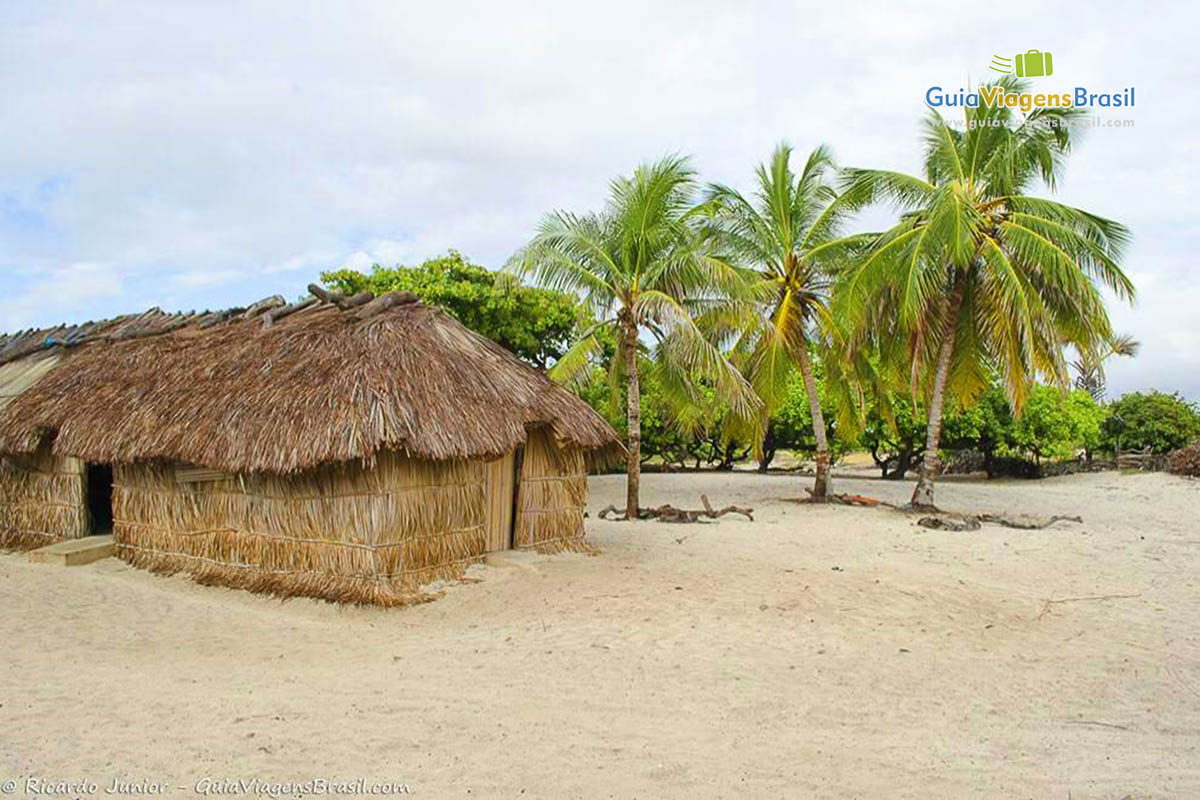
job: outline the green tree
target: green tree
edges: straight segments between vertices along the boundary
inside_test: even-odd
[[[885,479],[900,480],[922,460],[928,440],[926,416],[921,408],[913,405],[909,396],[903,392],[877,387],[872,393],[858,441],[870,454]],[[963,411],[951,407],[945,416],[943,438],[946,445],[953,448],[973,445],[977,431],[977,421],[970,409]]]
[[[324,284],[349,296],[365,289],[380,293],[395,290],[409,290],[425,303],[442,307],[466,326],[497,342],[527,361],[539,367],[546,367],[565,353],[579,327],[581,310],[578,303],[570,294],[523,286],[508,275],[491,271],[469,262],[455,250],[446,255],[430,259],[415,267],[398,266],[389,268],[376,265],[366,274],[350,269],[322,272],[321,279]]]
[[[835,306],[857,335],[849,345],[857,350],[871,340],[885,359],[907,364],[914,393],[924,399],[928,408],[927,440],[912,505],[932,507],[939,444],[947,398],[965,403],[985,389],[995,374],[1018,412],[1039,374],[1062,386],[1068,382],[1064,346],[1091,353],[1113,335],[1098,283],[1125,299],[1133,299],[1134,287],[1119,265],[1129,234],[1122,225],[1079,209],[1026,193],[1042,184],[1054,190],[1071,144],[1071,122],[1085,112],[1078,108],[1043,108],[1017,119],[1010,107],[964,107],[966,126],[961,131],[932,110],[925,121],[924,177],[883,170],[853,169],[844,173],[843,193],[855,206],[886,199],[902,209],[899,223],[876,237],[871,247],[838,277]],[[1025,90],[1026,83],[1006,76],[997,83],[1010,93]]]
[[[1144,393],[1138,392],[1127,393],[1109,407],[1109,414],[1102,427],[1101,446],[1113,451],[1150,449],[1152,453],[1163,454],[1200,440],[1200,410],[1177,394],[1168,394],[1156,391]]]
[[[923,454],[927,436],[927,428],[924,418],[906,397],[900,395],[884,406],[874,402],[868,407],[865,423],[860,435],[860,442],[866,447],[884,479],[901,480]]]
[[[786,385],[783,395],[768,420],[759,458],[759,470],[765,472],[779,450],[791,450],[816,454],[821,443],[817,439],[807,388],[801,374],[793,372]],[[815,381],[824,429],[824,441],[831,460],[839,458],[846,452],[847,444],[838,436],[836,416],[832,411],[832,402],[823,376],[822,361],[814,364]]]
[[[1074,457],[1078,450],[1097,446],[1105,412],[1087,391],[1078,389],[1067,392],[1055,387],[1041,385],[1033,390],[1020,414],[1013,422],[1011,445],[1014,449],[1028,453],[1040,469],[1043,459],[1065,459]]]
[[[822,146],[811,152],[798,176],[791,168],[792,147],[781,142],[768,162],[756,168],[756,189],[749,199],[726,185],[713,184],[708,191],[708,210],[721,243],[759,274],[758,293],[764,301],[740,323],[743,330],[735,346],[739,363],[764,404],[763,414],[768,417],[786,401],[791,370],[797,368],[802,376],[815,442],[816,471],[812,495],[815,502],[828,502],[833,492],[830,476],[830,449],[810,352],[829,338],[828,293],[831,284],[829,263],[847,248],[836,236],[848,209],[837,203],[832,181],[835,168],[830,150]]]
[[[571,384],[591,366],[604,341],[596,333],[603,328],[616,328],[617,354],[611,361],[609,384],[614,389],[623,377],[626,383],[627,435],[627,516],[636,519],[639,507],[641,441],[639,369],[640,335],[651,339],[664,391],[680,397],[680,408],[695,394],[694,379],[706,378],[737,415],[751,419],[757,412],[758,400],[744,379],[696,325],[695,317],[742,293],[746,276],[716,252],[694,224],[695,174],[686,157],[667,157],[636,169],[632,176],[616,178],[611,184],[609,201],[602,212],[580,215],[559,211],[543,218],[536,235],[509,263],[517,274],[533,277],[538,284],[551,289],[577,293],[597,321],[555,365],[550,374],[555,379]]]
[[[697,469],[705,463],[719,470],[732,470],[736,462],[748,456],[754,446],[738,437],[743,428],[736,423],[732,409],[711,386],[700,384],[698,395],[686,409],[672,408],[673,397],[666,395],[660,396],[665,411],[660,417],[668,421],[671,427],[670,435],[678,436],[684,444],[679,455],[689,457]]]
[[[698,468],[701,462],[711,462],[715,454],[712,443],[719,442],[728,410],[718,401],[714,392],[700,387],[684,409],[677,407],[677,399],[663,388],[655,362],[644,354],[639,357],[639,386],[640,458],[642,465],[657,457],[664,465],[683,468],[693,461]],[[598,363],[590,369],[588,379],[575,387],[579,394],[608,420],[620,434],[627,435],[628,416],[622,399],[611,391],[607,369]]]
[[[677,424],[676,413],[662,390],[652,363],[644,355],[640,357],[639,381],[640,460],[642,464],[654,458],[661,459],[664,464],[683,467],[694,449],[695,429]],[[580,378],[576,380],[575,388],[582,398],[600,413],[623,437],[627,437],[628,414],[623,399],[614,394],[609,383],[608,360],[598,359],[596,364],[590,367],[586,379]]]
[[[997,457],[1014,445],[1014,423],[1011,405],[1002,388],[993,385],[979,396],[974,404],[962,412],[965,419],[963,427],[964,434],[960,443],[978,450],[983,456],[985,470],[989,478],[997,475]]]

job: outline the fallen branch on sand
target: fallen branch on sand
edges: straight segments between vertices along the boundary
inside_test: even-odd
[[[1050,612],[1052,604],[1060,604],[1073,602],[1092,601],[1103,601],[1119,599],[1130,599],[1142,597],[1141,593],[1135,594],[1114,594],[1072,597],[1045,600],[1042,610],[1036,618],[1040,620]]]
[[[1014,529],[1031,530],[1045,529],[1060,521],[1083,522],[1082,517],[1073,515],[1054,515],[1043,521],[1019,515],[1015,516],[988,513],[978,514],[949,514],[936,509],[931,509],[936,513],[920,518],[917,524],[930,529],[954,531],[971,531],[978,530],[984,522]],[[895,504],[863,495],[849,493],[833,494],[831,500],[836,504],[865,507],[883,507],[907,511],[917,510],[909,506]],[[806,489],[811,498],[813,494],[812,489]]]
[[[869,507],[881,507],[897,508],[895,504],[863,495],[848,493],[839,493],[831,495],[831,502],[842,505]],[[811,498],[814,494],[812,488],[805,488]]]
[[[1008,517],[1003,515],[983,514],[979,516],[980,521],[1017,529],[1034,530],[1044,529],[1059,521],[1069,521],[1079,523],[1083,523],[1082,516],[1066,515],[1054,515],[1042,522],[1029,519]]]
[[[753,508],[745,506],[729,505],[719,509],[713,509],[706,495],[701,494],[700,498],[704,508],[697,510],[680,509],[668,504],[653,508],[639,508],[637,519],[642,520],[656,519],[660,522],[677,523],[692,523],[706,521],[701,518],[716,519],[731,513],[740,514],[752,521]],[[614,506],[610,505],[600,511],[598,515],[600,519],[615,521],[627,521],[627,516]]]
[[[1132,729],[1128,726],[1099,721],[1082,719],[1067,719],[1065,724],[1073,724],[1099,727],[1124,731],[1129,731]]]
[[[995,524],[1010,528],[1026,530],[1039,530],[1047,528],[1058,521],[1070,521],[1080,523],[1084,520],[1079,516],[1054,515],[1043,521],[1020,517],[985,513],[978,515],[952,515],[944,514],[922,517],[916,523],[920,526],[937,530],[960,531],[977,531],[983,523]]]
[[[982,526],[977,517],[969,516],[958,517],[948,516],[928,516],[918,519],[917,524],[923,527],[935,530],[944,530],[956,532],[972,531],[977,530]]]

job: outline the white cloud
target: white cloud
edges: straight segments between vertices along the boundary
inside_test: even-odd
[[[171,276],[171,280],[178,286],[185,289],[197,289],[207,287],[220,286],[232,283],[245,275],[242,271],[231,269],[223,270],[202,270],[177,273]]]
[[[123,286],[121,275],[111,266],[96,262],[78,262],[48,270],[21,283],[0,302],[0,319],[6,323],[5,331],[11,331],[44,324],[48,311],[58,321],[70,318],[78,322],[107,315],[94,310],[109,304],[112,299],[120,296]]]
[[[1138,86],[1135,129],[1092,132],[1072,160],[1062,194],[1067,201],[1127,221],[1138,237],[1128,260],[1144,287],[1137,311],[1115,310],[1119,325],[1145,341],[1144,357],[1112,368],[1113,388],[1186,383],[1195,295],[1151,283],[1185,284],[1199,237],[1190,202],[1199,178],[1193,159],[1197,106],[1171,100],[1199,77],[1188,34],[1198,13],[1183,5],[1144,14],[1083,2],[1040,8],[1038,41],[1031,40],[1026,17],[995,8],[946,3],[914,12],[892,3],[835,4],[609,3],[294,4],[281,2],[226,5],[138,3],[6,5],[0,30],[0,257],[14,298],[0,303],[0,327],[144,307],[213,307],[241,304],[273,292],[294,297],[321,269],[416,260],[452,248],[497,267],[530,235],[539,215],[552,208],[588,209],[602,202],[608,179],[647,158],[674,151],[692,153],[706,178],[741,184],[781,137],[803,150],[828,141],[845,163],[917,170],[923,90],[934,82],[950,88],[985,79],[990,56],[1036,47],[1054,52],[1057,72],[1068,85]],[[107,263],[122,292],[81,298],[45,292],[57,275],[81,262]]]

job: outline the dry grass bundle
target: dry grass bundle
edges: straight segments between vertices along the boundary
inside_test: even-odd
[[[1200,477],[1200,443],[1190,445],[1180,448],[1170,453],[1167,459],[1167,468],[1170,473],[1193,477]]]
[[[254,474],[194,483],[179,483],[174,465],[121,465],[114,475],[114,532],[119,556],[137,566],[164,573],[189,572],[200,582],[287,596],[310,596],[333,601],[392,605],[422,601],[418,588],[434,580],[456,578],[484,553],[483,517],[484,511],[483,466],[480,462],[430,462],[384,450],[371,468],[360,464],[331,465],[290,476]]]
[[[532,549],[542,552],[558,552],[566,550],[589,552],[594,551],[584,540],[583,511],[587,501],[587,476],[584,452],[578,448],[556,446],[551,430],[540,428],[530,432],[522,463],[514,541],[516,549]]]
[[[12,456],[0,459],[0,549],[32,549],[63,540],[85,536],[90,532],[90,522],[85,503],[85,465],[77,459],[53,455],[45,444],[33,454]]]
[[[443,311],[407,301],[366,316],[328,304],[312,303],[266,326],[249,314],[164,316],[96,326],[107,334],[84,333],[81,344],[69,348],[56,366],[0,409],[0,452],[31,452],[48,432],[56,432],[53,451],[101,464],[180,460],[228,472],[289,474],[327,463],[369,460],[386,448],[433,460],[497,457],[524,442],[528,426],[549,426],[557,438],[577,448],[619,450],[617,435],[588,405],[492,342],[468,330]],[[37,333],[15,339],[4,348],[17,354],[39,343]]]

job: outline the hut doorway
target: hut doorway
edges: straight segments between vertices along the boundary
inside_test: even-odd
[[[498,459],[485,463],[486,477],[485,484],[486,506],[485,521],[486,551],[490,552],[512,549],[512,537],[516,480],[516,451],[512,451]]]
[[[90,534],[95,535],[104,535],[112,532],[113,520],[112,498],[113,492],[113,472],[110,464],[87,464],[86,471],[87,505],[91,523]]]

